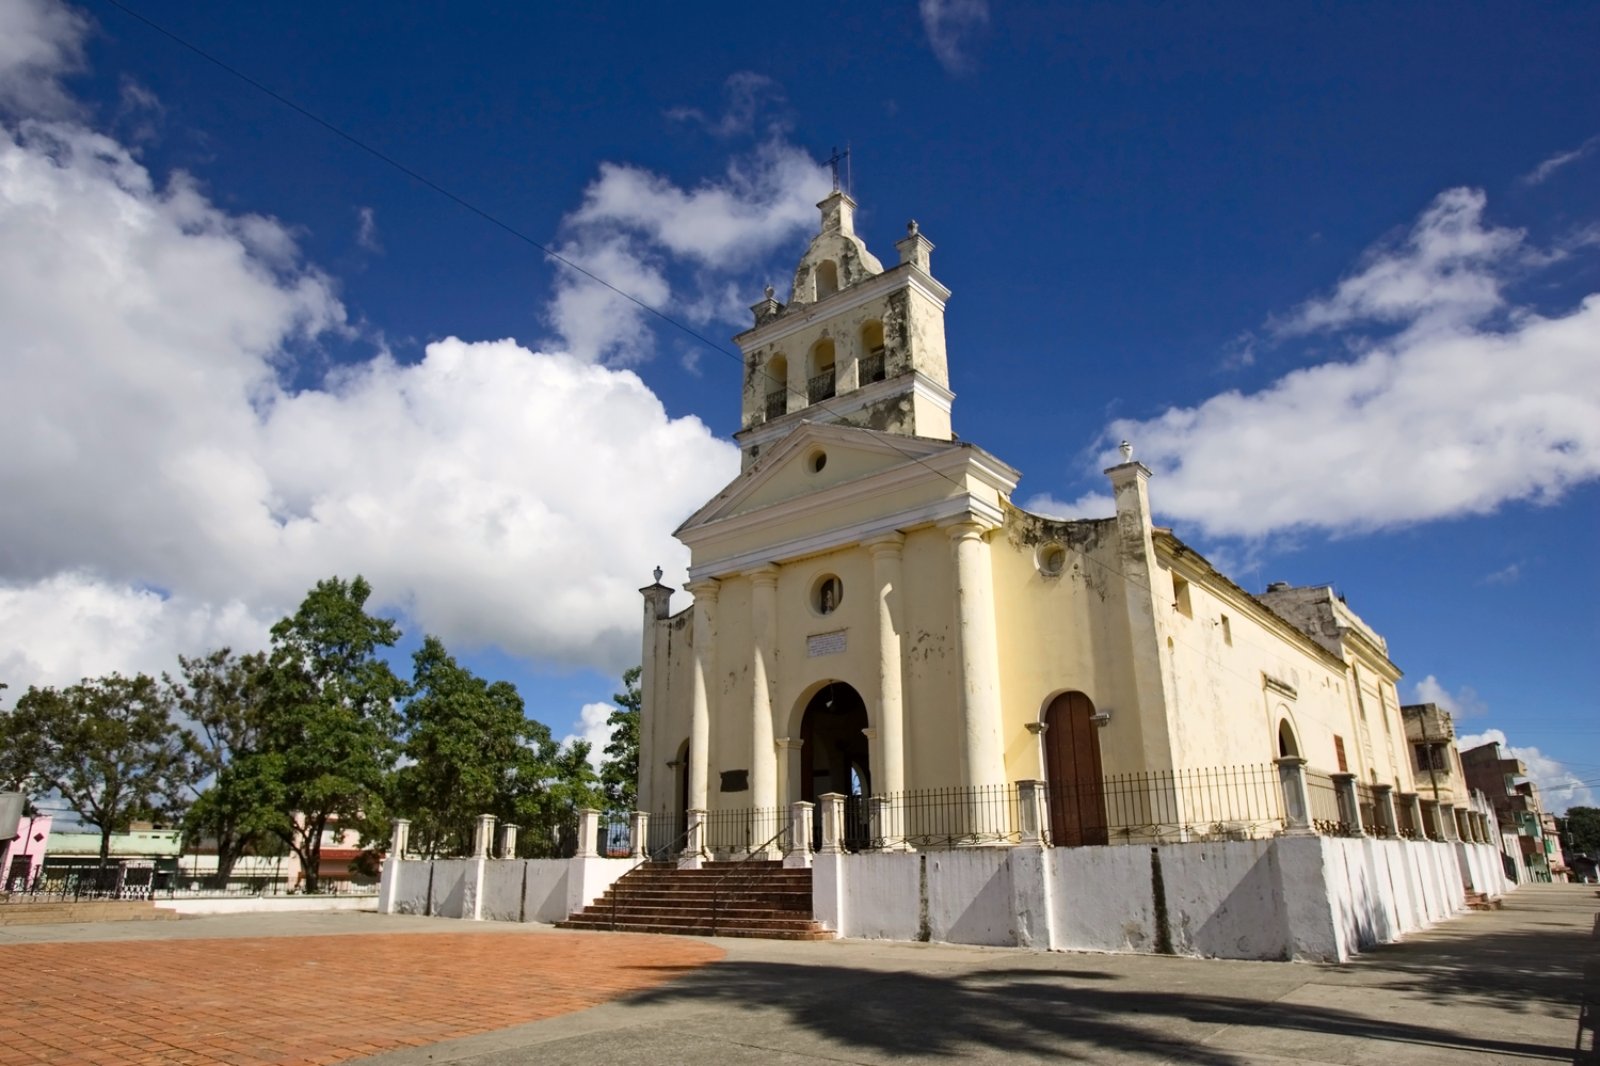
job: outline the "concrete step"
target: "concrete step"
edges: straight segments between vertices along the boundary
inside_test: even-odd
[[[835,939],[836,933],[819,927],[804,929],[781,927],[732,928],[720,926],[714,931],[708,924],[697,927],[669,926],[648,923],[618,922],[614,928],[609,924],[586,924],[569,921],[556,923],[557,928],[570,929],[578,931],[606,931],[666,935],[695,936],[713,936],[803,941],[815,941]]]
[[[0,904],[0,926],[119,921],[172,921],[180,917],[176,911],[157,908],[152,901],[62,901],[58,902],[21,902]]]

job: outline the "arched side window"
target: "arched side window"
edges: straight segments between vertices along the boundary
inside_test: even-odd
[[[860,363],[859,384],[864,385],[885,380],[886,374],[884,336],[883,324],[879,321],[875,320],[866,323],[861,329],[861,348],[862,354]]]
[[[768,420],[780,417],[787,412],[788,388],[788,370],[786,357],[780,354],[773,357],[767,364],[765,384],[765,411]]]
[[[808,371],[808,403],[816,403],[835,395],[835,346],[831,339],[824,338],[816,343],[811,350]]]
[[[1280,720],[1278,732],[1278,757],[1300,757],[1299,745],[1292,726],[1288,720],[1285,718]]]
[[[838,265],[832,260],[825,260],[817,264],[815,271],[815,298],[819,300],[838,291],[839,287]]]

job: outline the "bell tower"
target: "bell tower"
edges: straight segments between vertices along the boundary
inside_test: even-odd
[[[753,308],[755,326],[735,337],[745,360],[741,428],[737,434],[744,468],[803,421],[838,423],[905,435],[950,440],[953,395],[948,386],[943,310],[950,292],[929,273],[932,245],[911,221],[905,238],[896,243],[900,263],[886,270],[854,231],[855,200],[838,188],[820,203],[821,228],[796,266],[789,303],[779,303],[771,286]]]

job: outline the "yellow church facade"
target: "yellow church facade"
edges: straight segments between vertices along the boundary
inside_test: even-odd
[[[790,302],[778,303],[770,288],[738,342],[744,354],[740,476],[675,531],[691,553],[688,606],[672,611],[672,590],[658,583],[644,589],[640,804],[656,825],[685,827],[692,812],[757,811],[745,830],[747,850],[781,830],[792,804],[832,794],[882,800],[946,790],[998,790],[1035,780],[1050,789],[1049,824],[1055,843],[1108,843],[1107,782],[1140,782],[1166,794],[1140,801],[1164,808],[1145,821],[1184,826],[1226,822],[1203,789],[1179,786],[1215,779],[1269,792],[1266,805],[1281,804],[1277,766],[1300,763],[1378,798],[1416,792],[1395,685],[1400,677],[1383,640],[1327,588],[1274,588],[1252,596],[1152,519],[1150,475],[1124,444],[1121,461],[1107,470],[1115,512],[1100,519],[1058,520],[1026,512],[1011,502],[1019,471],[954,433],[943,316],[950,292],[931,275],[931,244],[913,222],[886,269],[853,231],[853,200],[838,191],[821,203],[822,227],[797,267]],[[1406,803],[1370,802],[1365,819],[1406,819]],[[892,818],[873,828],[895,846]]]

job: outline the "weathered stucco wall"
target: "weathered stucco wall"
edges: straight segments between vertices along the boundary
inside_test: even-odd
[[[1456,850],[1470,849],[1474,864],[1494,858],[1492,846],[1364,838],[1286,837],[1272,839],[1125,847],[978,849],[936,852],[817,856],[815,905],[818,919],[850,937],[1121,952],[1162,953],[1243,959],[1344,961],[1366,948],[1418,931],[1460,912],[1465,903]]]

